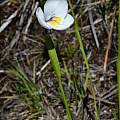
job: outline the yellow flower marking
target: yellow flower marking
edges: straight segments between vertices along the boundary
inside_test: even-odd
[[[62,24],[63,23],[63,19],[60,17],[55,17],[50,21],[48,22],[50,25],[55,27],[59,24]]]

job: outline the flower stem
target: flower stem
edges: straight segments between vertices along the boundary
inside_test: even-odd
[[[46,46],[48,50],[48,52],[52,65],[57,78],[59,87],[61,92],[61,97],[62,95],[63,102],[65,106],[67,115],[67,120],[72,120],[70,112],[69,106],[67,102],[66,98],[62,84],[61,78],[61,74],[59,62],[56,51],[53,44],[52,40],[49,34],[48,34],[46,35],[45,36],[45,40]]]

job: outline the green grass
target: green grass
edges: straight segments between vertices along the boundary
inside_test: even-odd
[[[94,106],[95,110],[96,120],[98,120],[99,119],[98,114],[97,106],[96,103],[96,99],[94,91],[94,86],[93,88],[92,80],[90,78],[90,69],[86,54],[85,53],[82,40],[79,30],[79,27],[76,19],[75,16],[71,2],[71,0],[68,0],[69,5],[71,9],[72,14],[74,18],[75,24],[75,31],[77,40],[80,46],[80,49],[85,63],[87,71],[86,75],[86,79],[84,84],[84,88],[86,91],[87,87],[87,83],[89,79],[92,94],[94,98]]]
[[[73,68],[68,69],[66,64],[64,61],[64,67],[63,72],[66,76],[68,80],[68,84],[69,88],[72,92],[71,94],[70,92],[71,100],[69,101],[75,101],[74,105],[75,103],[77,105],[78,102],[79,104],[80,100],[82,102],[82,106],[79,107],[81,108],[78,108],[78,106],[75,108],[78,109],[80,109],[80,113],[82,113],[82,118],[84,118],[84,108],[85,110],[84,105],[85,93],[82,82],[80,79],[82,78],[78,78],[78,74],[77,76],[78,72],[77,74],[75,67],[74,69],[74,65]]]
[[[39,89],[31,79],[29,79],[25,72],[19,67],[12,67],[14,68],[9,69],[7,73],[8,73],[8,75],[14,79],[18,80],[17,81],[17,91],[19,95],[20,98],[23,102],[29,109],[32,114],[32,118],[43,112],[42,99],[42,98],[39,92],[40,91]]]

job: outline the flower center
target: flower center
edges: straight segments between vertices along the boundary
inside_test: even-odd
[[[54,17],[53,16],[52,20],[48,21],[48,22],[51,26],[55,27],[59,24],[62,24],[63,23],[63,19],[60,17],[56,17],[58,16]]]

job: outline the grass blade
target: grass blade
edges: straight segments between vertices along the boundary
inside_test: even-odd
[[[86,90],[87,83],[88,79],[90,79],[89,82],[90,80],[90,85],[92,94],[94,98],[94,102],[95,112],[96,120],[98,120],[99,119],[98,114],[97,106],[96,103],[96,99],[94,91],[94,86],[93,88],[92,80],[90,78],[90,69],[86,54],[85,53],[83,45],[81,36],[79,32],[79,27],[76,19],[75,16],[71,2],[71,0],[68,0],[69,5],[71,9],[72,14],[74,18],[75,24],[75,29],[76,37],[79,43],[83,58],[84,59],[87,71],[86,75],[86,79],[84,85],[84,89]]]

